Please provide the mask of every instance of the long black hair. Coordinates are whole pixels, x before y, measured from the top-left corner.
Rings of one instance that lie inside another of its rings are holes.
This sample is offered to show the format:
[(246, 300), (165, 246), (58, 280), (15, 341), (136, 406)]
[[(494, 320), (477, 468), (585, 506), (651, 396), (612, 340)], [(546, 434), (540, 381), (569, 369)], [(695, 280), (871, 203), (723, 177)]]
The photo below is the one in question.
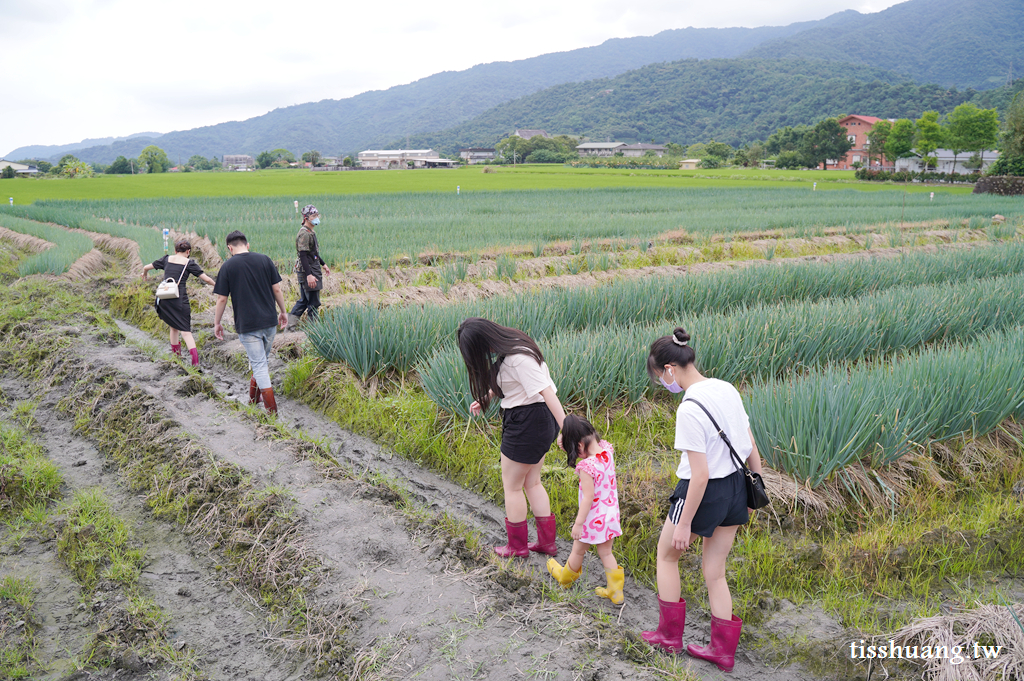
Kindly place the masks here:
[(683, 327), (676, 327), (672, 335), (657, 338), (652, 344), (647, 362), (647, 370), (651, 380), (657, 380), (658, 372), (663, 371), (666, 364), (675, 364), (684, 367), (695, 362), (695, 351), (689, 346), (690, 336)]
[(489, 390), (499, 397), (505, 397), (497, 384), (497, 371), (503, 358), (510, 354), (525, 354), (531, 356), (540, 364), (544, 362), (543, 356), (536, 342), (520, 330), (500, 325), (485, 318), (466, 318), (458, 327), (457, 336), (460, 350), (468, 371), (471, 394), (484, 410), (488, 408), (490, 401)]
[(566, 415), (563, 421), (562, 430), (562, 446), (567, 454), (567, 464), (570, 468), (574, 468), (580, 455), (580, 449), (589, 445), (591, 441), (598, 440), (599, 436), (593, 425), (585, 419), (574, 415)]

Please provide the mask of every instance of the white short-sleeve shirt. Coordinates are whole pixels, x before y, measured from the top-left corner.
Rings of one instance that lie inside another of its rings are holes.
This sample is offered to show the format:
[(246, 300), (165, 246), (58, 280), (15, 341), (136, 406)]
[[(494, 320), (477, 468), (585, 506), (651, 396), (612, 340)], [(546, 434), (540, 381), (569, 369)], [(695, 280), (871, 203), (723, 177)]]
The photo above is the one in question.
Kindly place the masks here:
[(501, 401), (500, 406), (505, 409), (544, 401), (539, 392), (550, 386), (557, 392), (555, 385), (552, 380), (546, 362), (540, 364), (530, 355), (517, 353), (506, 355), (499, 368), (497, 375), (497, 383), (504, 396)]
[[(725, 444), (705, 412), (693, 402), (683, 401), (678, 408), (676, 418), (675, 449), (682, 451), (676, 474), (680, 479), (690, 479), (692, 474), (687, 452), (705, 452), (707, 460), (710, 479), (724, 478), (736, 471), (738, 467)], [(745, 462), (754, 447), (749, 436), (749, 420), (742, 403), (739, 393), (732, 384), (718, 379), (708, 379), (691, 385), (683, 397), (699, 401), (712, 415), (725, 432), (741, 460)]]

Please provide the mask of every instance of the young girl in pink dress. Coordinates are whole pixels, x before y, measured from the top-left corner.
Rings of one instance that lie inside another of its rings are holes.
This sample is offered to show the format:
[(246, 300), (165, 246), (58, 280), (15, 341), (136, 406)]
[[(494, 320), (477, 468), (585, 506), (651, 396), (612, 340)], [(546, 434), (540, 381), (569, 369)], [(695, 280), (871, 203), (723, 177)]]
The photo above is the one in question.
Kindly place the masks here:
[(621, 536), (620, 515), (612, 444), (601, 439), (593, 426), (587, 420), (568, 414), (562, 424), (561, 444), (567, 453), (567, 463), (579, 475), (579, 510), (571, 532), (574, 543), (571, 553), (564, 567), (553, 558), (548, 560), (547, 567), (550, 573), (566, 589), (579, 577), (585, 555), (591, 546), (595, 546), (606, 573), (607, 587), (595, 589), (596, 594), (618, 604), (623, 602), (624, 573), (612, 553), (613, 538)]

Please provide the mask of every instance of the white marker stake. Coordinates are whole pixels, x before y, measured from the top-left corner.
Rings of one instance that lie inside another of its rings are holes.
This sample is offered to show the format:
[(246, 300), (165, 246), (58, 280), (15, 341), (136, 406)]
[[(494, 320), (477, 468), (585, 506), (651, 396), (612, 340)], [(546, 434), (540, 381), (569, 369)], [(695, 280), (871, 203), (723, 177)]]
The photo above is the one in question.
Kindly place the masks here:
[(817, 182), (815, 182), (814, 181), (812, 190), (816, 191), (816, 188)]
[(9, 199), (10, 205), (14, 206), (14, 201), (13, 197), (9, 197)]
[(932, 192), (930, 194), (930, 200), (933, 201), (934, 199), (935, 194), (936, 193)]
[(299, 211), (298, 205), (299, 203), (296, 199), (294, 202), (295, 210), (295, 212), (298, 213)]
[(164, 228), (162, 233), (163, 235), (163, 244), (165, 252), (169, 251), (168, 250), (169, 228)]
[(460, 185), (457, 185), (457, 195), (460, 195), (460, 189), (461, 189)]

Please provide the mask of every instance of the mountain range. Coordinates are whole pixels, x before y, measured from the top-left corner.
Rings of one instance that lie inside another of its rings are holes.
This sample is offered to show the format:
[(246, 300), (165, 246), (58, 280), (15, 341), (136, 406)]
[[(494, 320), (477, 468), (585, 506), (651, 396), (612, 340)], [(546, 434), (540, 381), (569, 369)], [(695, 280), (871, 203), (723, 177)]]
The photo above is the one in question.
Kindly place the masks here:
[[(823, 91), (856, 92), (894, 97), (915, 97), (922, 93), (911, 86), (932, 83), (940, 87), (924, 90), (925, 100), (903, 102), (909, 112), (938, 97), (939, 89), (968, 88), (945, 99), (974, 98), (974, 91), (1003, 85), (1013, 63), (1024, 64), (1024, 3), (1017, 0), (910, 0), (873, 15), (847, 10), (818, 21), (795, 23), (784, 27), (672, 29), (653, 36), (609, 40), (595, 47), (553, 53), (519, 61), (484, 64), (462, 71), (441, 73), (407, 84), (339, 100), (326, 100), (277, 109), (262, 116), (161, 135), (146, 134), (53, 147), (21, 147), (5, 157), (56, 159), (69, 152), (90, 163), (110, 163), (119, 155), (131, 157), (156, 140), (173, 161), (196, 154), (208, 157), (286, 147), (297, 155), (312, 148), (328, 155), (431, 139), (448, 150), (462, 143), (490, 145), (516, 128), (546, 128), (597, 138), (635, 132), (635, 138), (692, 143), (713, 134), (736, 141), (763, 137), (776, 124), (810, 123), (830, 113), (855, 112), (848, 107), (866, 99), (849, 96), (822, 102)], [(715, 116), (730, 116), (741, 111), (743, 129), (726, 132)], [(642, 81), (674, 94), (641, 101)], [(779, 87), (788, 89), (791, 101), (764, 95)], [(610, 88), (614, 92), (594, 106), (588, 98)], [(729, 77), (718, 86), (708, 80), (716, 69)], [(881, 116), (897, 108), (856, 112)]]

